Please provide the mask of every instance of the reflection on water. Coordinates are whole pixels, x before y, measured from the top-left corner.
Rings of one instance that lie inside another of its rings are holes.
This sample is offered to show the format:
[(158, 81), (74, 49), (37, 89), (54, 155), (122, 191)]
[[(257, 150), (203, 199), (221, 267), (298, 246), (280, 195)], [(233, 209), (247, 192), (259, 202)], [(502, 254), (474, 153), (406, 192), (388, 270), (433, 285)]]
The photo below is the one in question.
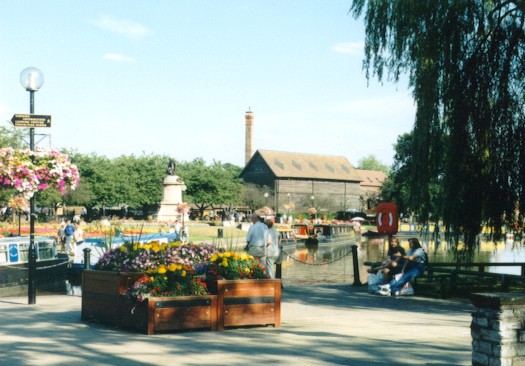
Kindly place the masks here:
[[(354, 276), (352, 246), (356, 245), (359, 268), (359, 279), (361, 283), (365, 283), (368, 275), (367, 268), (362, 264), (366, 261), (380, 261), (385, 257), (388, 247), (386, 238), (367, 238), (358, 236), (348, 241), (342, 241), (331, 243), (322, 243), (312, 246), (301, 243), (285, 246), (282, 267), (282, 276), (283, 286), (292, 285), (309, 285), (333, 283), (346, 283), (350, 285), (355, 284)], [(474, 262), (506, 262), (521, 263), (525, 262), (525, 244), (515, 241), (508, 240), (499, 242), (482, 242), (475, 254)], [(453, 262), (453, 248), (443, 241), (436, 244), (435, 241), (420, 237), (420, 242), (429, 256), (430, 262)], [(70, 279), (65, 283), (68, 295), (81, 296), (80, 277)], [(520, 267), (488, 267), (485, 271), (520, 275)], [(408, 251), (408, 236), (398, 235), (401, 245)]]
[[(377, 238), (367, 238), (358, 236), (348, 241), (331, 243), (321, 243), (317, 246), (306, 246), (302, 244), (293, 245), (284, 247), (285, 254), (282, 265), (282, 275), (283, 285), (311, 285), (325, 283), (354, 283), (352, 245), (356, 245), (359, 267), (359, 278), (361, 283), (365, 283), (368, 275), (367, 268), (362, 264), (366, 261), (381, 261), (385, 256), (388, 249), (387, 237)], [(499, 242), (482, 242), (475, 253), (474, 262), (491, 262), (500, 263), (504, 262), (521, 263), (525, 262), (525, 246), (522, 242), (507, 240)], [(430, 262), (454, 262), (453, 247), (444, 241), (437, 242), (424, 237), (419, 237), (421, 244), (429, 256)], [(520, 275), (521, 268), (517, 266), (507, 267), (487, 267), (485, 271)], [(408, 236), (398, 235), (401, 245), (408, 251)]]

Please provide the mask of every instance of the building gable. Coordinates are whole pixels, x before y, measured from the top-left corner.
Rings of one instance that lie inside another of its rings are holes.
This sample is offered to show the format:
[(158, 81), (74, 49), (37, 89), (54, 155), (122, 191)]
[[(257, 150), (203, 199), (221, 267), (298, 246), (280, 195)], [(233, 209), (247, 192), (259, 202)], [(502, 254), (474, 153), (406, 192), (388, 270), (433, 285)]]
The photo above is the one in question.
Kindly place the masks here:
[(253, 174), (255, 169), (262, 173), (264, 169), (261, 165), (262, 161), (274, 177), (278, 179), (299, 179), (318, 180), (335, 181), (358, 182), (362, 180), (356, 170), (345, 157), (337, 156), (311, 154), (261, 150), (257, 150), (241, 173), (241, 177), (250, 182), (249, 176)]

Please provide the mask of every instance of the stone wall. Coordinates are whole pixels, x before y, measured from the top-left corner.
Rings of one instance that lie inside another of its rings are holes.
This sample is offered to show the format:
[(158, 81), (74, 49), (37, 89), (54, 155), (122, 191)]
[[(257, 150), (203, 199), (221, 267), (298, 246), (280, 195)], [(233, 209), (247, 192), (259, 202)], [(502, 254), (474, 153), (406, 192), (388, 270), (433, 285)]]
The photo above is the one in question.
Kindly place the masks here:
[(472, 336), (472, 366), (525, 366), (525, 294), (494, 293), (490, 294), (473, 294), (472, 301), (477, 310), (472, 314), (471, 332)]

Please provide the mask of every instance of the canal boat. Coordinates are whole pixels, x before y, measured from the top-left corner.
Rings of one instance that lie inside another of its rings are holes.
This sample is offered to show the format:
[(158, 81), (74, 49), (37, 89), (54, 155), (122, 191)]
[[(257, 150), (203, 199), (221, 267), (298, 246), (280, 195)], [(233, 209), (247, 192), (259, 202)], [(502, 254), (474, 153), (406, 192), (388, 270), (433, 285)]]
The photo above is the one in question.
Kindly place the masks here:
[[(28, 284), (28, 254), (30, 243), (30, 236), (18, 236), (12, 237), (0, 238), (0, 296), (18, 295), (26, 289)], [(57, 245), (55, 237), (45, 236), (35, 236), (34, 241), (36, 253), (36, 275), (35, 280), (37, 285), (37, 289), (51, 289), (57, 286), (62, 286), (67, 275), (67, 268), (68, 260), (67, 256), (60, 256), (57, 250)]]
[(295, 235), (295, 231), (294, 230), (290, 224), (276, 224), (276, 229), (279, 235), (279, 241), (281, 246), (291, 246), (291, 245), (295, 246), (297, 243), (298, 239)]
[(297, 239), (307, 244), (311, 244), (328, 243), (338, 241), (347, 241), (351, 239), (351, 235), (354, 231), (354, 226), (349, 223), (333, 224), (335, 223), (299, 223), (292, 226)]

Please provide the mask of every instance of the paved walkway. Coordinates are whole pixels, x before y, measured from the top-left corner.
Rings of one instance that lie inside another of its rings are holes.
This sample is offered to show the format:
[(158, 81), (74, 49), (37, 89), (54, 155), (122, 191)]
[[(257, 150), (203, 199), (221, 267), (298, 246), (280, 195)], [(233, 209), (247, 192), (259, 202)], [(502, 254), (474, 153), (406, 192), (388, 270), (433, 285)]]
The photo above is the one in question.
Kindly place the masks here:
[(2, 366), (17, 365), (156, 365), (359, 365), (471, 365), (470, 321), (473, 307), (468, 300), (442, 300), (420, 297), (385, 297), (368, 294), (365, 287), (354, 288), (348, 285), (327, 285), (320, 287), (287, 287), (282, 290), (282, 328), (262, 327), (229, 329), (222, 332), (198, 331), (149, 336), (94, 324), (84, 323), (80, 321), (81, 298), (77, 296), (37, 296), (36, 305), (27, 305), (27, 297), (0, 298), (0, 362)]

